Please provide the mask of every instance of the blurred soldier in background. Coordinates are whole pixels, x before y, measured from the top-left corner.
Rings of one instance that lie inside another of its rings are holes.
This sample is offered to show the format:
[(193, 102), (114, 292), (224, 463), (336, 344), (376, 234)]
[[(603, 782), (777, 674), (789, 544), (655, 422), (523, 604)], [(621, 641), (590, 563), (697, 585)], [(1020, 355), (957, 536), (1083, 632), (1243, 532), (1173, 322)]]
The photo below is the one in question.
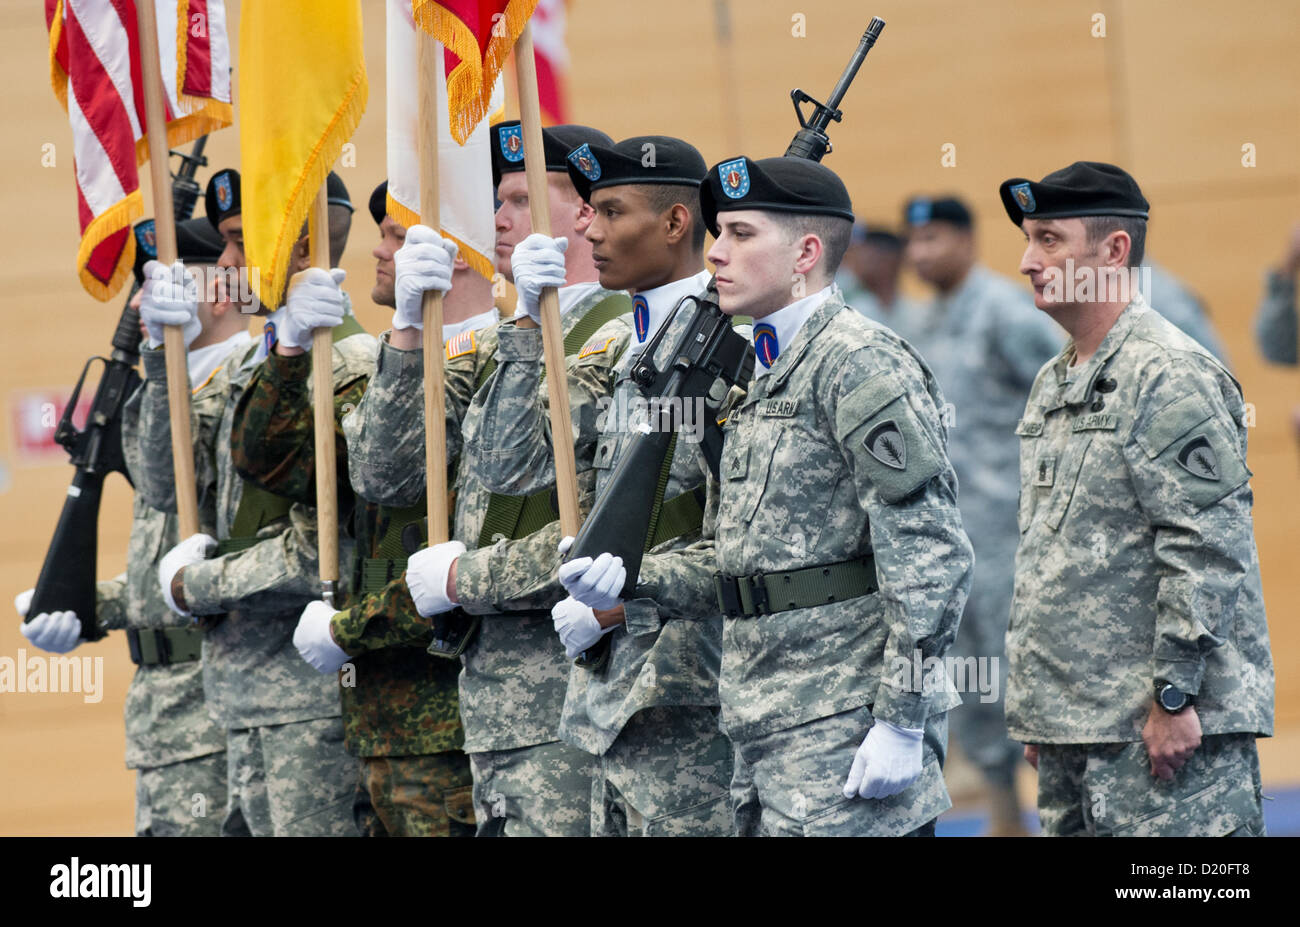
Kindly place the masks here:
[(850, 243), (835, 279), (843, 294), (845, 303), (890, 328), (906, 340), (913, 343), (925, 326), (921, 307), (899, 293), (899, 281), (903, 267), (905, 243), (899, 236), (879, 226), (855, 222)]

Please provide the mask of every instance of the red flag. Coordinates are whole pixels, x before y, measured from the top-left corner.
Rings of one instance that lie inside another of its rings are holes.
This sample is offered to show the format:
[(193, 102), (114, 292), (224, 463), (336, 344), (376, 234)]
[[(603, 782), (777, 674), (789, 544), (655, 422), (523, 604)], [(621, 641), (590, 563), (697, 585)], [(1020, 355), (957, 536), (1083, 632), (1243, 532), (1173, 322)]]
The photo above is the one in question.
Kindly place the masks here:
[(413, 0), (414, 21), (444, 45), (451, 133), (458, 143), (465, 144), (477, 123), (489, 115), (493, 87), (516, 41), (537, 5), (538, 0)]

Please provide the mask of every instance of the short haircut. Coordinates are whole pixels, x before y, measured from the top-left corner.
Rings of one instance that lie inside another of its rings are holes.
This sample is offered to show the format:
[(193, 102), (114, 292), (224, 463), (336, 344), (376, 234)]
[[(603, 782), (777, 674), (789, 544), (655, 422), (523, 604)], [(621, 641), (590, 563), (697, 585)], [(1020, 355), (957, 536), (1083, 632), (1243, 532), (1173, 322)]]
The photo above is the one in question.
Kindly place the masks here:
[(822, 268), (828, 281), (833, 278), (840, 265), (851, 240), (853, 225), (852, 221), (837, 216), (814, 214), (800, 214), (777, 212), (766, 212), (782, 230), (790, 242), (812, 233), (821, 240), (823, 247)]
[(691, 243), (694, 250), (702, 250), (705, 239), (705, 227), (700, 202), (699, 188), (682, 184), (637, 184), (637, 188), (645, 195), (651, 209), (657, 214), (661, 215), (677, 204), (685, 206), (689, 213), (691, 221)]
[(1147, 219), (1139, 217), (1107, 215), (1081, 217), (1085, 229), (1087, 246), (1094, 249), (1110, 234), (1117, 231), (1125, 231), (1132, 242), (1127, 264), (1128, 267), (1138, 267), (1144, 258)]

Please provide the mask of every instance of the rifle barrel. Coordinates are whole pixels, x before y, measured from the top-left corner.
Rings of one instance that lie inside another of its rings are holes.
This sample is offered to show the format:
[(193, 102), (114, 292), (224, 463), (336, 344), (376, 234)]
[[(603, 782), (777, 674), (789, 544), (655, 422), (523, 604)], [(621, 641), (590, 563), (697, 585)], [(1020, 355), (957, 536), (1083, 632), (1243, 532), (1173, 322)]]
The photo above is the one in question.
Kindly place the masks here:
[(873, 17), (863, 35), (857, 48), (835, 86), (827, 102), (829, 110), (836, 110), (855, 77), (867, 54), (874, 45), (885, 25), (885, 21), (879, 17)]

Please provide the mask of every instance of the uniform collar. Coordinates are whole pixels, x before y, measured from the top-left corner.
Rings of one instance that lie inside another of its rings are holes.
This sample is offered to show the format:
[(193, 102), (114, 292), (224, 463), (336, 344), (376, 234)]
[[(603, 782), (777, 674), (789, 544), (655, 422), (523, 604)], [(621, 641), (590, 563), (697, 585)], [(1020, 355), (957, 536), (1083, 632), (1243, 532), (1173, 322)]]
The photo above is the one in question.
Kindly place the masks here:
[(205, 383), (215, 369), (237, 348), (251, 342), (253, 337), (245, 330), (236, 333), (221, 342), (190, 350), (187, 355), (187, 366), (192, 390)]
[(770, 372), (768, 364), (775, 364), (780, 354), (789, 350), (805, 323), (817, 308), (827, 301), (838, 289), (832, 284), (813, 294), (802, 298), (756, 321), (753, 330), (753, 343), (756, 354), (754, 377), (764, 376)]
[[(562, 317), (581, 302), (586, 297), (600, 288), (600, 284), (596, 282), (581, 282), (557, 288), (557, 294), (560, 313)], [(527, 313), (518, 305), (512, 318), (516, 319), (525, 317)], [(475, 328), (481, 328), (487, 326), (478, 326)]]
[(700, 294), (708, 284), (712, 276), (706, 269), (695, 274), (652, 289), (639, 291), (633, 296), (634, 351), (639, 352), (646, 342), (652, 339), (677, 303), (685, 296)]
[(1070, 339), (1052, 364), (1058, 388), (1058, 396), (1051, 409), (1059, 408), (1066, 405), (1079, 405), (1088, 401), (1092, 395), (1094, 382), (1100, 375), (1111, 358), (1124, 343), (1136, 324), (1147, 312), (1148, 308), (1141, 294), (1136, 292), (1132, 299), (1106, 334), (1094, 355), (1077, 371), (1073, 380), (1066, 387), (1066, 380), (1069, 374), (1069, 363), (1074, 353), (1074, 339)]
[(456, 323), (444, 324), (442, 332), (444, 342), (466, 330), (479, 331), (492, 325), (499, 321), (499, 310), (494, 306), (488, 310)]

